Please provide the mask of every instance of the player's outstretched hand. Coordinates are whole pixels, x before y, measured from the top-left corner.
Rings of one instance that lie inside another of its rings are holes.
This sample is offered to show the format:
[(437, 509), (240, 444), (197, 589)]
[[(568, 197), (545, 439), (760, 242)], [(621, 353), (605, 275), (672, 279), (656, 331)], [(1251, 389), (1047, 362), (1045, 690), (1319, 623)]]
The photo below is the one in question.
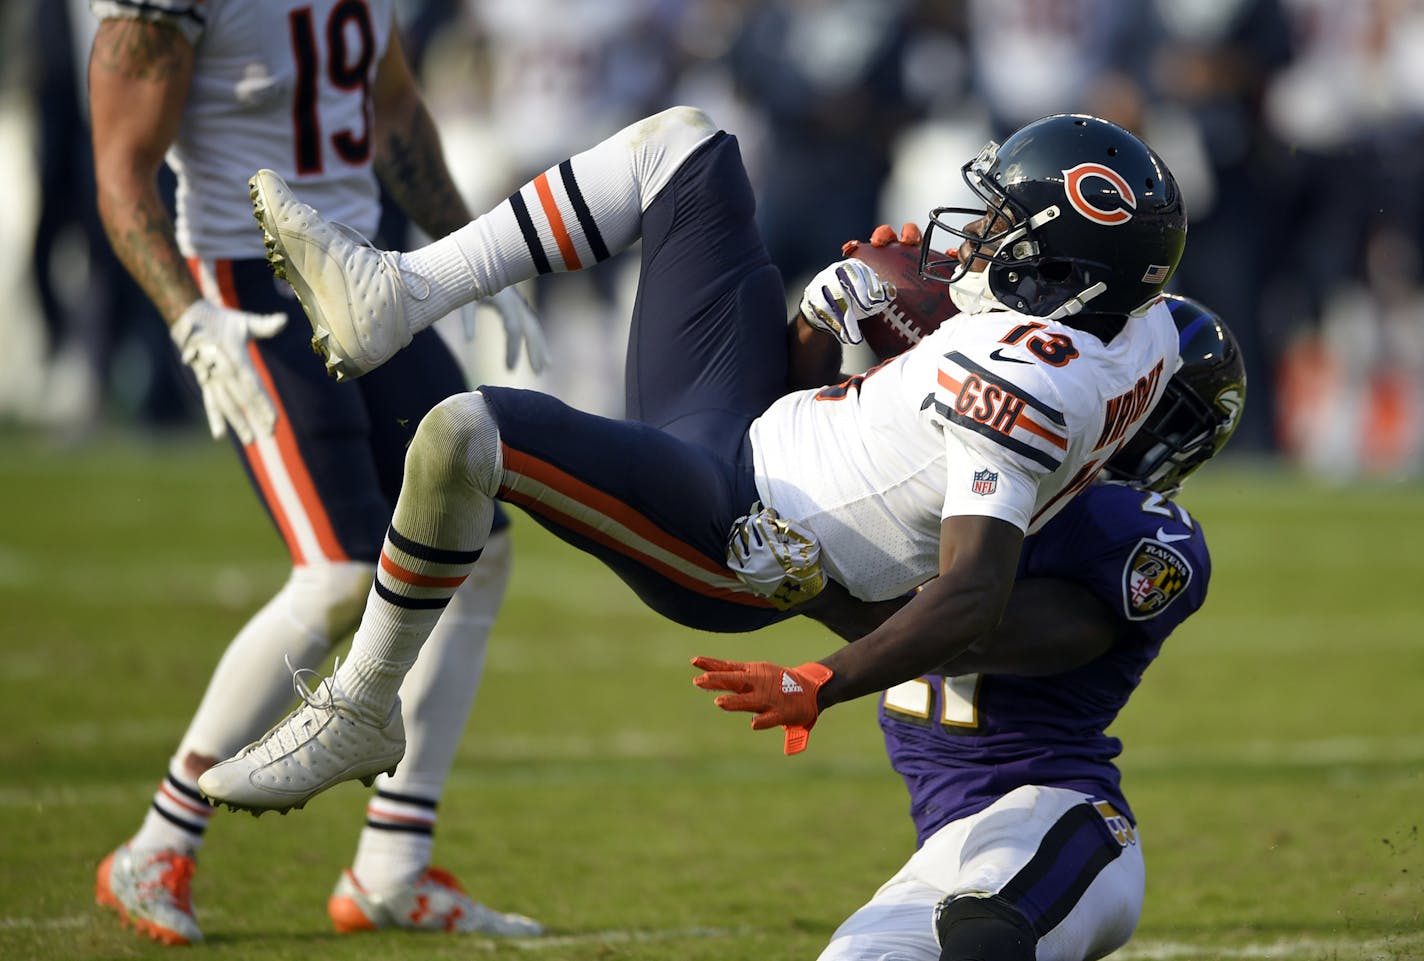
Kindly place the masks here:
[(895, 296), (895, 288), (880, 279), (868, 265), (856, 259), (847, 259), (830, 264), (815, 275), (804, 291), (800, 304), (800, 313), (812, 327), (830, 333), (845, 345), (859, 344), (863, 339), (859, 322), (884, 310)]
[(731, 692), (716, 697), (714, 704), (726, 711), (743, 711), (756, 713), (751, 725), (754, 730), (763, 730), (779, 725), (785, 730), (784, 754), (793, 755), (805, 749), (811, 729), (819, 716), (817, 696), (820, 689), (833, 675), (832, 670), (817, 662), (810, 662), (790, 669), (770, 662), (740, 662), (699, 656), (692, 659), (691, 664), (705, 672), (692, 680), (701, 689)]
[(231, 309), (200, 299), (189, 306), (171, 326), (170, 332), (183, 360), (192, 370), (198, 382), (211, 434), (214, 439), (221, 439), (229, 425), (243, 445), (272, 435), (276, 421), (275, 410), (249, 355), (250, 341), (272, 337), (281, 331), (288, 319), (285, 313), (259, 315)]
[(786, 610), (815, 597), (824, 589), (826, 582), (819, 543), (811, 533), (796, 522), (782, 518), (773, 508), (763, 508), (759, 502), (753, 505), (750, 513), (741, 517), (734, 523), (727, 541), (726, 564), (750, 590), (767, 599), (780, 610)]

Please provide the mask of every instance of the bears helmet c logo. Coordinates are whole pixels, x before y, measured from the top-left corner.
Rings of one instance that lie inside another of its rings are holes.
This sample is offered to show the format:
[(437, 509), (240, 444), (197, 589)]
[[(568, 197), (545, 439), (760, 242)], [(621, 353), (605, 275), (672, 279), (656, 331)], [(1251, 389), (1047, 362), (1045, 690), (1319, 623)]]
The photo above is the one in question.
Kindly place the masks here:
[[(1063, 171), (1065, 192), (1072, 207), (1080, 214), (1093, 222), (1105, 225), (1119, 225), (1131, 219), (1137, 203), (1133, 190), (1124, 178), (1116, 171), (1102, 164), (1086, 162)], [(1085, 189), (1087, 182), (1096, 178), (1105, 181), (1116, 193), (1115, 199), (1111, 192), (1100, 189), (1092, 194), (1091, 201)], [(1114, 206), (1099, 206), (1106, 202)]]

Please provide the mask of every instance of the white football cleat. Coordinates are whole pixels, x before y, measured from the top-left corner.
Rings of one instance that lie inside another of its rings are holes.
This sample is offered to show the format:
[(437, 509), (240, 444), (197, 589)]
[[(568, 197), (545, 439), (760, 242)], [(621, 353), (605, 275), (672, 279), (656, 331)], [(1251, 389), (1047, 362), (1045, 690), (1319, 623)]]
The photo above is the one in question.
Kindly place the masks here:
[(123, 924), (167, 945), (183, 945), (201, 942), (203, 937), (192, 910), (190, 890), (195, 863), (191, 853), (174, 849), (135, 851), (126, 843), (105, 857), (96, 873), (95, 898), (97, 903), (116, 910)]
[(374, 721), (345, 696), (330, 677), (310, 690), (301, 681), (302, 675), (316, 673), (304, 667), (293, 672), (293, 687), (304, 703), (260, 739), (244, 747), (237, 755), (206, 770), (198, 780), (199, 791), (212, 802), (258, 814), (272, 809), (281, 812), (303, 807), (313, 796), (341, 782), (358, 779), (369, 788), (379, 772), (393, 775), (406, 747), (399, 697), (386, 718)]
[(343, 872), (328, 902), (328, 912), (337, 933), (342, 934), (393, 927), (410, 930), (481, 934), (499, 937), (535, 937), (545, 933), (542, 925), (525, 915), (498, 912), (472, 900), (449, 872), (431, 866), (413, 883), (388, 893), (377, 894), (364, 888), (349, 869)]
[[(289, 281), (313, 328), (312, 348), (324, 358), (328, 372), (340, 381), (358, 377), (381, 365), (411, 341), (413, 334), (407, 321), (404, 298), (425, 299), (430, 287), (413, 274), (400, 270), (398, 252), (379, 251), (348, 227), (324, 220), (313, 207), (299, 201), (281, 177), (269, 169), (261, 169), (248, 180), (255, 216), (263, 230), (268, 260), (277, 276)], [(407, 281), (419, 288), (413, 291)]]

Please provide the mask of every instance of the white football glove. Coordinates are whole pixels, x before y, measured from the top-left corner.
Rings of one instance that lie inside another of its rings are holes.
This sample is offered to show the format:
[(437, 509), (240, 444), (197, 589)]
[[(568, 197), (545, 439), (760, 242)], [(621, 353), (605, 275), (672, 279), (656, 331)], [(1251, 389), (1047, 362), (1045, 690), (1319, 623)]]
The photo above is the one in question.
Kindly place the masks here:
[(825, 587), (825, 576), (820, 559), (821, 548), (815, 536), (795, 522), (781, 518), (774, 509), (764, 507), (758, 502), (753, 504), (750, 514), (738, 518), (729, 534), (726, 564), (751, 591), (770, 600), (778, 609), (785, 610), (816, 597)]
[(880, 279), (870, 267), (860, 260), (850, 258), (831, 264), (821, 270), (806, 287), (800, 305), (800, 313), (812, 327), (829, 332), (846, 345), (859, 344), (863, 339), (859, 321), (884, 311), (895, 295), (894, 287)]
[(475, 334), (474, 323), (475, 307), (488, 307), (498, 314), (505, 328), (506, 336), (506, 368), (513, 371), (518, 363), (521, 347), (527, 351), (530, 366), (534, 373), (541, 373), (549, 364), (549, 348), (537, 315), (515, 288), (505, 288), (488, 298), (462, 309), (461, 318), (466, 339), (473, 342)]
[(285, 313), (259, 315), (227, 308), (200, 298), (189, 306), (170, 327), (170, 334), (178, 348), (182, 359), (193, 371), (199, 384), (210, 431), (214, 439), (221, 439), (229, 425), (243, 445), (273, 434), (277, 415), (247, 353), (250, 340), (270, 338), (282, 330), (288, 320)]

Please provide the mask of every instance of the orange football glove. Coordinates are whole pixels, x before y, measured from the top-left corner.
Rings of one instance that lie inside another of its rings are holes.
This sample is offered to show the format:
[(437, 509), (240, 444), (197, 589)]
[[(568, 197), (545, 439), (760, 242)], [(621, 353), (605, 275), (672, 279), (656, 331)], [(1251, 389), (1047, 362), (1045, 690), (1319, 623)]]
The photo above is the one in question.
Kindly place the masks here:
[[(923, 237), (920, 227), (915, 222), (907, 222), (903, 226), (898, 236), (889, 224), (881, 224), (873, 230), (868, 241), (871, 246), (879, 248), (896, 243), (907, 246), (919, 246)], [(849, 240), (842, 245), (842, 255), (848, 257), (864, 242), (857, 240)]]
[(834, 674), (830, 669), (814, 661), (790, 669), (770, 662), (727, 661), (698, 655), (690, 663), (705, 672), (692, 680), (694, 685), (705, 690), (719, 690), (733, 692), (717, 697), (714, 703), (722, 710), (756, 712), (751, 725), (755, 731), (781, 725), (785, 731), (784, 754), (793, 755), (805, 749), (810, 731), (818, 717), (817, 695), (819, 690)]
[(882, 247), (895, 243), (907, 246), (919, 246), (922, 240), (921, 228), (915, 222), (907, 222), (903, 226), (898, 236), (890, 225), (884, 224), (877, 227), (872, 233), (870, 239), (871, 246)]

